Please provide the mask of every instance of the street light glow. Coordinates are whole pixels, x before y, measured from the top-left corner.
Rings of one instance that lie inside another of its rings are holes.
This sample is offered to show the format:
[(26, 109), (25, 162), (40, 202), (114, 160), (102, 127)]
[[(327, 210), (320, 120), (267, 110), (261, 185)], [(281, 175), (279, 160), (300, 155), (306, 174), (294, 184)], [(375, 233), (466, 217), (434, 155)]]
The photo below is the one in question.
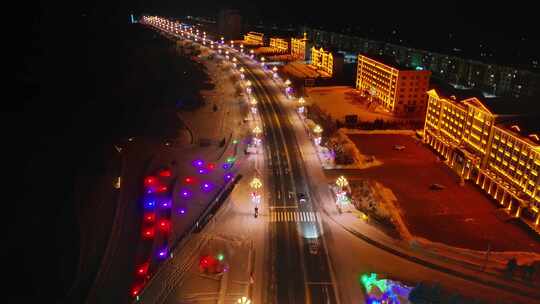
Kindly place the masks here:
[(254, 177), (250, 183), (250, 187), (256, 190), (262, 187), (262, 183), (259, 178), (255, 177)]
[(344, 176), (340, 176), (336, 181), (336, 185), (342, 188), (348, 186), (348, 181)]
[(253, 130), (253, 132), (256, 136), (262, 133), (262, 131), (260, 127), (258, 126), (256, 126)]

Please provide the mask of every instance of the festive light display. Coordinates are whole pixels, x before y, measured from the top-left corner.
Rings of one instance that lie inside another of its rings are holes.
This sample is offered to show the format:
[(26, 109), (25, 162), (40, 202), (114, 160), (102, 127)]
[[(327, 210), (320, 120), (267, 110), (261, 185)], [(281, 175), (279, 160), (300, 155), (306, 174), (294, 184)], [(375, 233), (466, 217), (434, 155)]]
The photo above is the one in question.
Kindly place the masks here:
[(386, 279), (377, 279), (377, 273), (371, 273), (369, 274), (364, 274), (360, 276), (360, 281), (366, 293), (366, 303), (375, 304), (383, 303), (390, 304), (408, 303), (408, 296), (412, 289), (412, 287), (407, 286), (398, 282)]

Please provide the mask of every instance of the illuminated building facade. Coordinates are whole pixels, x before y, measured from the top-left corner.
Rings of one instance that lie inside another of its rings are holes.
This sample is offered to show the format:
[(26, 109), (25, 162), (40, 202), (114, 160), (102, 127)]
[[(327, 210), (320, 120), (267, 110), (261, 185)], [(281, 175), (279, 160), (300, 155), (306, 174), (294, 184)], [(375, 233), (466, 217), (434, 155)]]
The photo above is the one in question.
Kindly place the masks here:
[(358, 55), (357, 72), (356, 88), (372, 98), (376, 98), (386, 109), (395, 114), (400, 115), (423, 114), (426, 107), (426, 98), (425, 94), (429, 87), (429, 79), (431, 75), (431, 71), (421, 70), (416, 70), (398, 69), (382, 62), (382, 60), (376, 60), (363, 55)]
[(311, 62), (310, 64), (319, 70), (321, 70), (328, 74), (331, 78), (332, 74), (333, 76), (334, 58), (331, 52), (325, 51), (323, 48), (317, 49), (314, 47), (312, 47), (311, 52)]
[(305, 61), (306, 59), (306, 47), (307, 43), (306, 34), (305, 32), (303, 38), (291, 38), (291, 54), (294, 59), (299, 60)]
[(244, 41), (246, 44), (257, 45), (263, 45), (264, 43), (264, 35), (263, 33), (253, 32), (248, 32), (248, 33), (244, 35)]
[(280, 52), (284, 52), (282, 53), (288, 52), (289, 48), (289, 43), (287, 40), (280, 38), (270, 38), (270, 47), (271, 47), (279, 51)]
[(513, 113), (501, 113), (495, 112), (496, 106), (484, 103), (474, 97), (458, 101), (453, 98), (442, 97), (434, 89), (427, 92), (428, 102), (424, 131), (424, 141), (436, 150), (445, 160), (447, 164), (465, 180), (471, 180), (485, 191), (512, 215), (521, 218), (538, 232), (540, 217), (540, 143), (538, 134), (524, 134), (519, 125), (520, 118), (527, 118)]
[(540, 73), (534, 71), (532, 65), (529, 70), (520, 67), (502, 66), (497, 64), (482, 62), (481, 59), (476, 60), (463, 58), (459, 56), (441, 53), (380, 41), (308, 27), (304, 27), (300, 30), (307, 33), (307, 38), (315, 44), (328, 48), (333, 48), (341, 51), (389, 56), (402, 65), (412, 69), (420, 67), (431, 71), (434, 76), (455, 85), (478, 89), (490, 94), (501, 96), (509, 96), (520, 97), (540, 95)]

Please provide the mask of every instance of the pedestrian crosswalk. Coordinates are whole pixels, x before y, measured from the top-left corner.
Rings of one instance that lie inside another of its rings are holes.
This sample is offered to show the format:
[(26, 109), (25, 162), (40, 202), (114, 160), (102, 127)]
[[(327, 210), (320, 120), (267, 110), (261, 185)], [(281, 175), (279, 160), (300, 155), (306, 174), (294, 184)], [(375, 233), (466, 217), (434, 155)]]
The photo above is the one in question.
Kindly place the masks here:
[(270, 211), (270, 222), (316, 222), (316, 212), (298, 211)]

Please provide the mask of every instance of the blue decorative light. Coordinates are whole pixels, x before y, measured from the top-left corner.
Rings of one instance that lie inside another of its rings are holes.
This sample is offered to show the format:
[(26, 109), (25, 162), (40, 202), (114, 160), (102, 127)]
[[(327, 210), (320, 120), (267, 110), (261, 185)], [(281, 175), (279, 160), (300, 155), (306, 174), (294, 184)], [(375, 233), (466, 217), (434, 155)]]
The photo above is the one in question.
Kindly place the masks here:
[(192, 163), (192, 165), (196, 167), (200, 167), (204, 166), (204, 161), (199, 159), (195, 160)]
[(185, 208), (180, 208), (179, 211), (180, 214), (182, 215), (186, 213), (186, 212)]
[(180, 193), (182, 197), (186, 199), (191, 197), (192, 194), (190, 190), (186, 189), (182, 189)]
[(231, 173), (227, 173), (226, 175), (225, 173), (224, 179), (226, 182), (232, 179), (233, 175)]
[(201, 186), (201, 190), (204, 192), (208, 192), (211, 191), (212, 187), (212, 184), (208, 182), (204, 182)]
[(208, 170), (205, 168), (199, 168), (198, 171), (199, 174), (208, 174)]
[(155, 201), (153, 200), (147, 200), (149, 201), (145, 201), (144, 205), (145, 209), (154, 209), (155, 205)]
[(171, 207), (171, 201), (169, 200), (164, 200), (162, 203), (162, 207), (167, 208)]
[(168, 251), (166, 247), (164, 248), (163, 248), (160, 250), (159, 250), (158, 254), (158, 258), (163, 259), (167, 257), (167, 253)]

